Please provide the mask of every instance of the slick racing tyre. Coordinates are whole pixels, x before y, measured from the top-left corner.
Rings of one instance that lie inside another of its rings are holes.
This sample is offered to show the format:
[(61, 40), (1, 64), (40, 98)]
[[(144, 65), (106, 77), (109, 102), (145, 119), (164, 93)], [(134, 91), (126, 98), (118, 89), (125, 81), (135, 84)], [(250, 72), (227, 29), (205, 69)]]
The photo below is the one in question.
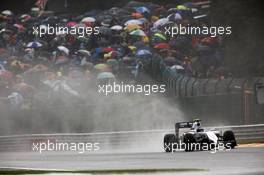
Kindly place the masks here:
[(173, 148), (172, 147), (174, 142), (175, 144), (176, 140), (176, 136), (173, 134), (166, 134), (164, 137), (164, 150), (167, 152), (172, 152)]
[(229, 131), (225, 131), (223, 135), (223, 141), (226, 148), (230, 148), (232, 149), (237, 145), (234, 133), (232, 132), (234, 131), (227, 130)]

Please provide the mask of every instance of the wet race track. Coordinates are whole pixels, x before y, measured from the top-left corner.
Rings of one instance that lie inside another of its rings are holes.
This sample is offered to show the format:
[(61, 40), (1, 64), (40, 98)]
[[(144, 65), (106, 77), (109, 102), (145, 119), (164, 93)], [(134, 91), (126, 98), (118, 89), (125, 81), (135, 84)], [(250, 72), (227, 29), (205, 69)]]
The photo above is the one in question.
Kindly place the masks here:
[(80, 154), (72, 152), (46, 152), (41, 154), (36, 152), (32, 152), (0, 153), (0, 166), (3, 168), (31, 168), (35, 169), (78, 170), (94, 170), (125, 169), (200, 169), (200, 171), (191, 170), (190, 172), (169, 172), (165, 173), (158, 172), (155, 174), (220, 174), (241, 174), (245, 175), (247, 174), (260, 175), (264, 174), (264, 169), (263, 165), (264, 161), (264, 147), (240, 147), (230, 151), (224, 151), (213, 153), (215, 154), (206, 151), (202, 152), (186, 152), (164, 153), (159, 152), (147, 153), (116, 153)]

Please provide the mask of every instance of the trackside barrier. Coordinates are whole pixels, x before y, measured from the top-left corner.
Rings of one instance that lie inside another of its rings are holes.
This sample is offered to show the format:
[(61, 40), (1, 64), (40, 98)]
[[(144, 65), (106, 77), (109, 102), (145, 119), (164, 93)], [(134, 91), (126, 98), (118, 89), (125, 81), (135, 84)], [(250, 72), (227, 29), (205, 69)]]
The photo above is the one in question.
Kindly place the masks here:
[[(24, 135), (2, 136), (0, 138), (0, 152), (17, 152), (24, 151), (22, 152), (32, 151), (33, 147), (33, 143), (38, 143), (45, 142), (49, 141), (55, 143), (55, 142), (62, 143), (99, 143), (100, 149), (98, 152), (106, 152), (110, 153), (115, 152), (159, 152), (163, 151), (163, 138), (165, 134), (174, 132), (174, 129), (169, 130), (156, 130), (134, 131), (107, 132), (90, 133), (70, 134), (40, 134)], [(264, 124), (260, 124), (258, 125), (250, 125), (232, 126), (210, 127), (206, 129), (215, 129), (219, 130), (223, 132), (226, 130), (233, 130), (236, 136), (238, 143), (245, 143), (264, 142)]]

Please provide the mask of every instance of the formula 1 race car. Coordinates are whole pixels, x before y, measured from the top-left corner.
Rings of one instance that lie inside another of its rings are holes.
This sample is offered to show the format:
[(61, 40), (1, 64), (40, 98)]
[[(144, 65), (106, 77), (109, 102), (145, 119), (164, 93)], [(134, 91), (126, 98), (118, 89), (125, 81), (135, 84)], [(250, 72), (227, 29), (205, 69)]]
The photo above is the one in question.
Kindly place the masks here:
[[(206, 130), (202, 128), (198, 127), (200, 126), (200, 121), (196, 121), (192, 122), (180, 122), (175, 124), (175, 134), (166, 134), (164, 137), (164, 150), (167, 152), (173, 152), (179, 150), (191, 151), (200, 150), (198, 151), (206, 150), (219, 149), (217, 148), (221, 147), (224, 149), (232, 149), (237, 145), (234, 133), (230, 130), (225, 130), (222, 135), (222, 131), (212, 130)], [(180, 136), (179, 132), (181, 128), (190, 128), (190, 130), (186, 132), (185, 132)]]

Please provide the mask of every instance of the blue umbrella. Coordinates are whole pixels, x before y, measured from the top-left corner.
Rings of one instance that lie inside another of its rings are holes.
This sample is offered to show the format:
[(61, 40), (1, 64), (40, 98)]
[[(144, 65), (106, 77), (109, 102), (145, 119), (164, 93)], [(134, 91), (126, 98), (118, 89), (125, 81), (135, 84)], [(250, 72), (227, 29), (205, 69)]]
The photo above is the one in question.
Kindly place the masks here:
[(139, 13), (150, 13), (150, 10), (147, 8), (143, 6), (141, 7), (135, 7), (135, 10)]

